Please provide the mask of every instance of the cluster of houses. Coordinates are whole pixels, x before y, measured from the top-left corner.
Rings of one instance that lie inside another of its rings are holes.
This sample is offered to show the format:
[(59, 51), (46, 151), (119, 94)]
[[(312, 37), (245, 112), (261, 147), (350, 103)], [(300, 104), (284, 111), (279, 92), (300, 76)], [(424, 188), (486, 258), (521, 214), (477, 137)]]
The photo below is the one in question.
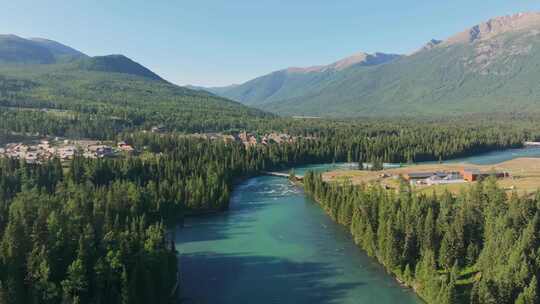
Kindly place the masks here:
[(219, 133), (191, 134), (192, 137), (198, 137), (211, 140), (222, 140), (227, 143), (238, 142), (242, 143), (246, 148), (255, 146), (260, 145), (267, 145), (273, 143), (279, 144), (288, 143), (294, 143), (297, 139), (297, 137), (294, 137), (288, 134), (275, 132), (267, 134), (260, 136), (254, 133), (244, 132), (232, 135), (228, 135)]
[(504, 178), (510, 175), (506, 172), (483, 172), (478, 169), (472, 168), (464, 168), (459, 171), (452, 171), (448, 172), (444, 171), (432, 172), (413, 172), (405, 174), (403, 177), (413, 185), (429, 185), (451, 184), (477, 181), (492, 176), (496, 178)]
[(267, 145), (273, 143), (279, 144), (290, 143), (294, 143), (297, 139), (297, 138), (285, 133), (277, 133), (275, 132), (263, 135), (264, 136), (257, 136), (256, 134), (244, 132), (240, 132), (233, 140), (239, 141), (246, 147), (252, 147), (258, 145)]
[[(273, 143), (279, 144), (288, 143), (293, 143), (299, 138), (288, 134), (275, 132), (262, 135), (244, 131), (234, 134), (212, 133), (196, 133), (185, 135), (188, 137), (205, 139), (210, 140), (222, 140), (226, 143), (231, 143), (235, 142), (242, 143), (246, 148), (261, 145), (267, 145)], [(167, 128), (162, 125), (152, 126), (149, 132), (156, 133), (167, 133)], [(315, 139), (312, 137), (302, 137), (306, 139)], [(146, 133), (147, 131), (142, 131)]]
[(67, 161), (73, 159), (78, 152), (84, 157), (91, 158), (97, 158), (112, 157), (117, 155), (121, 152), (132, 154), (136, 151), (132, 146), (124, 142), (119, 142), (116, 147), (105, 144), (99, 141), (85, 140), (76, 141), (64, 140), (55, 140), (53, 144), (48, 140), (43, 140), (35, 144), (13, 143), (7, 144), (4, 148), (0, 148), (0, 157), (6, 157), (24, 160), (28, 163), (42, 163), (56, 156), (63, 161)]
[[(274, 132), (260, 136), (254, 133), (244, 131), (239, 133), (230, 135), (226, 134), (218, 133), (206, 133), (198, 134), (200, 133), (191, 134), (188, 136), (202, 138), (212, 140), (222, 140), (228, 143), (237, 142), (241, 142), (244, 146), (248, 147), (252, 147), (258, 145), (267, 145), (271, 143), (275, 143), (279, 144), (286, 143), (291, 143), (295, 142), (297, 138), (285, 133), (280, 133)], [(150, 132), (155, 133), (163, 133), (167, 132), (166, 126), (161, 125), (151, 127)]]
[(26, 160), (29, 163), (36, 163), (44, 161), (50, 159), (54, 155), (50, 148), (48, 141), (43, 141), (37, 145), (27, 145), (20, 143), (15, 143), (7, 144), (4, 148), (0, 148), (0, 156)]

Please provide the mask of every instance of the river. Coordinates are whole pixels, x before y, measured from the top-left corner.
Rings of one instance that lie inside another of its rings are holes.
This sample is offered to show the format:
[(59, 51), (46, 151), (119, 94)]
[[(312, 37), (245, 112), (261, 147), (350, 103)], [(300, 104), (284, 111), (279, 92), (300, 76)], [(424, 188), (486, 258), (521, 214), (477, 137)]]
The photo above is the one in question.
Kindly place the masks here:
[[(377, 304), (396, 303), (422, 303), (411, 290), (402, 287), (373, 259), (365, 255), (354, 243), (346, 230), (332, 221), (314, 201), (304, 195), (301, 189), (292, 185), (283, 177), (262, 176), (248, 180), (237, 187), (233, 193), (229, 212), (186, 219), (184, 228), (179, 228), (176, 234), (177, 249), (180, 253), (184, 303), (259, 303), (342, 303)], [(518, 157), (540, 157), (540, 148), (500, 151), (458, 160), (479, 164), (490, 164)], [(301, 175), (306, 170), (327, 170), (346, 165), (319, 165), (296, 168), (296, 173)]]

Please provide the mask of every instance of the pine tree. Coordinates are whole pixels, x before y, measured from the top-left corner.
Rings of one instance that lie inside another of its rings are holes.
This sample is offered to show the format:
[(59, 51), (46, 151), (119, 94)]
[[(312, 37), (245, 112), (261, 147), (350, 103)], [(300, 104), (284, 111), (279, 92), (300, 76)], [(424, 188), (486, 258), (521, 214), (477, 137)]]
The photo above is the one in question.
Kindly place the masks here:
[(466, 265), (471, 266), (475, 264), (479, 254), (479, 250), (478, 245), (477, 245), (474, 243), (470, 243), (467, 248)]
[(131, 304), (132, 300), (132, 296), (130, 293), (130, 286), (126, 269), (125, 268), (122, 270), (121, 281), (121, 304)]
[(76, 259), (69, 267), (67, 273), (67, 278), (63, 280), (61, 284), (63, 289), (63, 295), (64, 303), (84, 303), (84, 297), (88, 287), (88, 283), (85, 272), (84, 266), (82, 260)]
[(515, 302), (515, 304), (534, 304), (538, 303), (539, 297), (538, 299), (537, 289), (537, 285), (538, 283), (536, 277), (534, 275), (529, 284), (519, 295)]
[(362, 246), (366, 252), (369, 256), (375, 256), (376, 252), (376, 242), (375, 240), (376, 236), (368, 219), (365, 220), (367, 221), (364, 236), (364, 238), (362, 238)]
[(414, 280), (414, 279), (413, 275), (411, 271), (410, 264), (407, 264), (403, 273), (403, 278), (406, 284), (412, 285), (412, 283)]
[(4, 287), (2, 282), (0, 279), (0, 304), (8, 304), (8, 295), (7, 291)]
[(476, 280), (473, 284), (470, 295), (469, 304), (479, 304), (481, 303), (480, 299), (479, 290), (479, 282), (477, 281)]
[(446, 295), (445, 298), (446, 298), (448, 302), (446, 303), (457, 303), (458, 301), (457, 285), (457, 281), (459, 276), (459, 270), (458, 261), (456, 261), (453, 266), (450, 272), (449, 282), (448, 283), (446, 291)]
[(422, 236), (422, 249), (425, 250), (429, 250), (433, 251), (436, 249), (435, 246), (435, 225), (433, 212), (432, 208), (429, 208), (425, 218)]

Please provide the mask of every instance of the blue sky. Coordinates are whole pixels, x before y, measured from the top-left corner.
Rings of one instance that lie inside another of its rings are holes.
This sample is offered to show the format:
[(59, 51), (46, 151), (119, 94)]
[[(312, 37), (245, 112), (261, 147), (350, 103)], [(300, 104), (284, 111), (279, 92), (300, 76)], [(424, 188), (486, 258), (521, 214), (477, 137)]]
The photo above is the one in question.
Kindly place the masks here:
[(124, 54), (150, 68), (169, 80), (178, 84), (223, 85), (242, 82), (269, 72), (291, 66), (306, 66), (329, 63), (359, 51), (374, 52), (410, 53), (432, 38), (442, 39), (491, 17), (526, 11), (540, 11), (540, 0), (456, 0), (450, 1), (416, 0), (401, 1), (393, 0), (368, 1), (356, 0), (190, 0), (167, 1), (119, 0), (49, 0), (45, 1), (25, 0), (9, 1), (5, 0), (0, 11), (0, 28), (2, 33), (9, 33), (27, 37), (40, 37), (54, 39), (91, 55)]

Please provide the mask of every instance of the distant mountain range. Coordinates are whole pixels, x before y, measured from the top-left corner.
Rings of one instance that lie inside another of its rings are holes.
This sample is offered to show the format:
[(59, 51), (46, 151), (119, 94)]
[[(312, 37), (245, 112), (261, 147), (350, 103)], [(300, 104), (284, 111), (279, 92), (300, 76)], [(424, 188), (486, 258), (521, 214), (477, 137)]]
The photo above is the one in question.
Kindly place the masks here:
[(348, 68), (355, 67), (371, 67), (390, 62), (401, 57), (401, 55), (379, 53), (373, 54), (359, 53), (327, 65), (313, 66), (304, 68), (298, 67), (292, 67), (274, 72), (269, 74), (252, 80), (240, 85), (235, 85), (224, 87), (205, 88), (209, 91), (219, 95), (239, 101), (247, 105), (262, 107), (268, 103), (303, 96), (307, 90), (316, 90)]
[(334, 116), (458, 115), (463, 113), (540, 112), (540, 23), (540, 13), (523, 13), (510, 16), (498, 17), (472, 27), (445, 40), (432, 40), (411, 55), (398, 55), (377, 53), (372, 55), (361, 53), (329, 65), (304, 68), (290, 68), (274, 72), (235, 86), (206, 89), (216, 94), (267, 110), (286, 115)]
[(288, 68), (259, 77), (242, 84), (218, 88), (182, 87), (171, 84), (147, 68), (123, 55), (115, 55), (91, 57), (73, 48), (51, 40), (36, 38), (27, 39), (12, 35), (0, 35), (0, 104), (28, 104), (68, 102), (104, 103), (109, 102), (121, 104), (128, 99), (145, 99), (144, 107), (150, 110), (153, 105), (165, 100), (184, 100), (177, 110), (196, 115), (207, 115), (204, 111), (216, 113), (244, 113), (238, 117), (266, 115), (228, 99), (267, 111), (285, 115), (348, 117), (373, 116), (448, 116), (469, 113), (540, 113), (540, 13), (523, 13), (514, 15), (494, 18), (472, 27), (445, 40), (431, 40), (411, 54), (402, 55), (378, 53), (372, 54), (360, 53), (327, 65)]

